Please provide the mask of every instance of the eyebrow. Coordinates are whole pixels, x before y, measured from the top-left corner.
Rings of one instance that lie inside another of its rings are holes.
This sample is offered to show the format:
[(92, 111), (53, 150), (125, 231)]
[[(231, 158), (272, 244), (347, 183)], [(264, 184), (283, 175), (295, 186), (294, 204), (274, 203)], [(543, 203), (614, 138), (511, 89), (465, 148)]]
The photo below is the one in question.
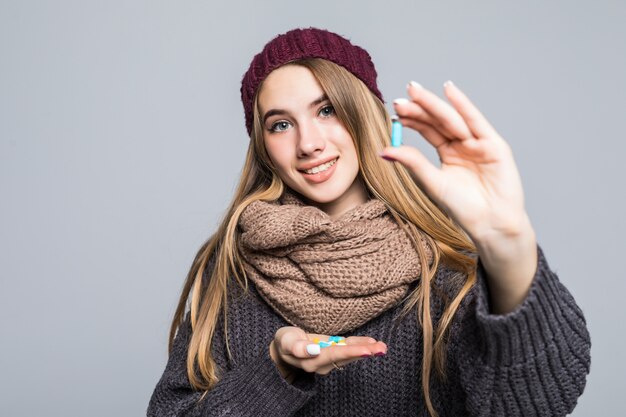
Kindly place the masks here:
[[(272, 109), (265, 113), (263, 117), (263, 123), (265, 123), (268, 118), (275, 115), (283, 115), (289, 113), (285, 110), (281, 109)], [(325, 101), (329, 100), (327, 95), (326, 94), (322, 94), (322, 95), (313, 101), (309, 104), (309, 108), (315, 107)]]

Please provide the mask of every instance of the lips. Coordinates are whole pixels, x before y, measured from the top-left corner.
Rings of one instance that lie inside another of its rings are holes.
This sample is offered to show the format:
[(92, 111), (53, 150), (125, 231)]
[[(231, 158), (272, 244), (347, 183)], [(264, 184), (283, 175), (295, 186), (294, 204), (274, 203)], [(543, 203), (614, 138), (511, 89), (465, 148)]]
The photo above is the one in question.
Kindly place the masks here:
[(333, 166), (336, 161), (336, 159), (335, 159), (328, 162), (312, 168), (303, 172), (310, 174), (314, 174), (320, 172), (326, 171), (328, 169), (332, 166)]
[[(308, 182), (316, 184), (324, 182), (330, 178), (334, 173), (339, 162), (339, 158), (336, 158), (337, 160), (334, 164), (324, 171), (310, 174), (302, 171), (300, 171), (303, 176)], [(335, 158), (332, 158), (322, 163), (322, 164), (334, 160)], [(313, 166), (319, 166), (319, 163)]]
[(338, 156), (334, 156), (316, 161), (314, 161), (304, 164), (296, 169), (300, 170), (299, 171), (303, 172), (305, 171), (324, 164), (329, 162), (335, 159), (338, 159)]

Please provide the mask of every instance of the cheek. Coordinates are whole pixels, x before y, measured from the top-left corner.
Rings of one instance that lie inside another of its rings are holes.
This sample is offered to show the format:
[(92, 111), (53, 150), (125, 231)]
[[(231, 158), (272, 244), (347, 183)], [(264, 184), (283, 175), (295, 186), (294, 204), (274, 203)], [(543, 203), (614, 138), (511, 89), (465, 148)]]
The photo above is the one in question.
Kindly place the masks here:
[(359, 167), (359, 161), (357, 153), (351, 138), (350, 137), (350, 141), (346, 144), (345, 151), (349, 161), (351, 170), (352, 171), (356, 172), (358, 175)]
[(279, 144), (275, 143), (266, 143), (266, 150), (270, 159), (273, 163), (276, 169), (283, 171), (287, 169), (291, 166), (291, 159), (289, 150)]
[(354, 159), (356, 162), (357, 158), (358, 160), (357, 153), (354, 143), (352, 139), (349, 135), (345, 135), (341, 143), (341, 145), (344, 154), (348, 155), (350, 159)]

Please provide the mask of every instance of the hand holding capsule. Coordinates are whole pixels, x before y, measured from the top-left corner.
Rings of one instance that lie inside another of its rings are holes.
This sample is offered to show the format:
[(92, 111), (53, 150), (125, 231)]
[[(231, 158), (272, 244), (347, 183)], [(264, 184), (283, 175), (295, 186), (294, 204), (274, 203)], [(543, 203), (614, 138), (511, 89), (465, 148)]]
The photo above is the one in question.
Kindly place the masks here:
[(399, 162), (406, 167), (418, 185), (464, 229), (476, 245), (481, 258), (490, 278), (489, 282), (492, 292), (495, 312), (509, 312), (522, 302), (530, 286), (536, 267), (536, 243), (534, 231), (524, 207), (524, 199), (521, 179), (510, 147), (463, 92), (451, 82), (444, 83), (444, 90), (450, 104), (413, 81), (408, 87), (409, 100), (401, 99), (394, 101), (395, 110), (404, 126), (415, 129), (436, 149), (441, 163), (441, 167), (436, 167), (416, 148), (408, 146), (386, 147), (380, 155), (386, 159)]

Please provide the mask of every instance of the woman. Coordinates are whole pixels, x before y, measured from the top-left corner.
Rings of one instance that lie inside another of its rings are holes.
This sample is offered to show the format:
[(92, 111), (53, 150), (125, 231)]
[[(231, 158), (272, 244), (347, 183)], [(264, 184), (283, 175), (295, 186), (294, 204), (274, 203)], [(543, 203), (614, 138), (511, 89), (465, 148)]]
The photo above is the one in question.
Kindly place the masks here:
[[(170, 359), (149, 403), (148, 415), (223, 416), (429, 415), (436, 416), (564, 415), (571, 412), (583, 390), (590, 363), (590, 342), (582, 312), (545, 261), (524, 206), (522, 185), (509, 147), (462, 92), (449, 81), (443, 86), (450, 105), (412, 81), (408, 87), (409, 99), (394, 100), (394, 108), (403, 125), (416, 130), (437, 149), (442, 167), (435, 167), (414, 147), (389, 147), (391, 124), (376, 83), (376, 71), (368, 53), (335, 33), (312, 28), (292, 30), (271, 40), (253, 60), (242, 81), (241, 94), (251, 141), (240, 183), (223, 223), (199, 251), (187, 277), (170, 332)], [(347, 346), (320, 347), (316, 340), (328, 341), (331, 335), (344, 335)]]

